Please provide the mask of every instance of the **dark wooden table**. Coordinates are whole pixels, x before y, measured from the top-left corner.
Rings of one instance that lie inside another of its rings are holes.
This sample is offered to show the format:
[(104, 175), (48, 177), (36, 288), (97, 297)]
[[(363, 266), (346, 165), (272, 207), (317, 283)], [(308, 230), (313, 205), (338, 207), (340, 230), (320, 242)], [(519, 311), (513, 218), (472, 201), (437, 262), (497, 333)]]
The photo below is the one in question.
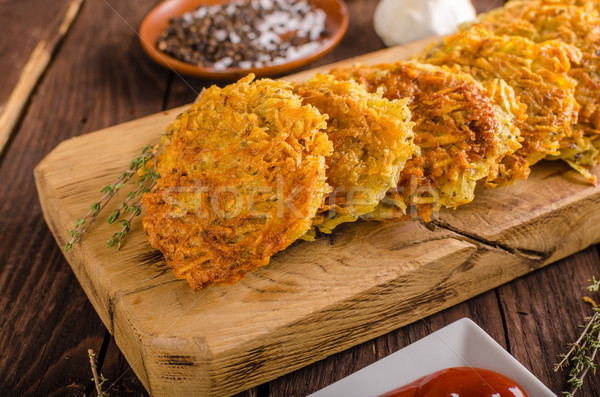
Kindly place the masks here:
[[(94, 395), (87, 352), (90, 347), (98, 353), (99, 369), (109, 380), (111, 396), (146, 395), (145, 391), (93, 309), (44, 222), (34, 185), (33, 167), (62, 140), (190, 102), (201, 88), (213, 82), (190, 78), (182, 79), (154, 64), (142, 53), (135, 32), (145, 14), (156, 4), (158, 0), (86, 0), (70, 31), (56, 52), (30, 100), (6, 151), (0, 159), (0, 396), (41, 395)], [(579, 323), (591, 311), (581, 298), (592, 275), (600, 276), (600, 260), (597, 247), (591, 247), (577, 254), (454, 307), (243, 393), (249, 396), (282, 396), (305, 395), (340, 379), (462, 317), (470, 317), (556, 393), (565, 389), (566, 374), (553, 372), (554, 364), (569, 342), (576, 339)], [(7, 100), (34, 47), (64, 13), (69, 0), (2, 0), (0, 4), (0, 75), (0, 109)], [(340, 46), (312, 67), (383, 48), (383, 44), (374, 33), (371, 21), (376, 0), (347, 0), (351, 15), (350, 28)], [(600, 396), (600, 377), (591, 375), (582, 395)], [(474, 0), (479, 12), (502, 4), (501, 0)]]

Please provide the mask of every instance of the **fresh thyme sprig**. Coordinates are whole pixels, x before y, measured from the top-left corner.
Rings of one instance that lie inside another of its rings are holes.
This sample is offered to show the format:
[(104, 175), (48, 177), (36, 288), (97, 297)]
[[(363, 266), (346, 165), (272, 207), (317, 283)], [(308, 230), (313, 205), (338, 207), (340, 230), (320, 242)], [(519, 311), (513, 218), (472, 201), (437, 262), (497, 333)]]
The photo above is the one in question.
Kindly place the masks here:
[[(135, 189), (127, 194), (126, 198), (121, 204), (107, 219), (107, 223), (111, 224), (120, 219), (121, 230), (113, 235), (106, 244), (110, 247), (116, 245), (119, 250), (122, 241), (130, 230), (133, 218), (141, 214), (141, 197), (153, 188), (160, 176), (156, 170), (156, 156), (162, 151), (162, 146), (154, 145), (149, 145), (144, 147), (139, 155), (130, 161), (128, 169), (120, 175), (114, 183), (106, 186), (99, 191), (105, 194), (96, 202), (91, 205), (86, 215), (82, 218), (77, 219), (74, 229), (68, 231), (71, 238), (64, 248), (68, 252), (76, 242), (81, 240), (92, 224), (96, 221), (97, 217), (106, 206), (118, 193), (124, 187), (128, 185), (136, 185)], [(131, 214), (126, 220), (121, 218), (127, 213)], [(137, 175), (139, 179), (131, 181)], [(152, 168), (148, 167), (151, 162)]]
[[(122, 229), (118, 232), (114, 233), (110, 240), (107, 242), (107, 246), (110, 247), (117, 245), (117, 249), (120, 249), (122, 241), (131, 228), (131, 222), (134, 217), (140, 215), (141, 211), (141, 196), (136, 203), (136, 204), (129, 207), (125, 211), (132, 212), (128, 219), (121, 219), (120, 224), (122, 225)], [(117, 210), (110, 217), (118, 216)], [(150, 185), (150, 189), (148, 191), (155, 185), (155, 181)], [(142, 189), (146, 191), (146, 188)], [(108, 223), (113, 223), (114, 219), (113, 221)]]
[[(561, 393), (568, 397), (574, 396), (579, 389), (583, 386), (585, 378), (590, 370), (595, 373), (598, 366), (596, 359), (600, 345), (600, 308), (592, 298), (585, 296), (582, 298), (593, 306), (594, 315), (587, 319), (587, 324), (582, 326), (583, 330), (580, 336), (571, 346), (568, 352), (564, 355), (562, 359), (554, 368), (555, 372), (560, 370), (567, 362), (571, 362), (572, 366), (567, 383), (571, 386), (571, 390)], [(588, 286), (588, 291), (597, 293), (600, 289), (600, 281), (593, 277), (590, 286)]]

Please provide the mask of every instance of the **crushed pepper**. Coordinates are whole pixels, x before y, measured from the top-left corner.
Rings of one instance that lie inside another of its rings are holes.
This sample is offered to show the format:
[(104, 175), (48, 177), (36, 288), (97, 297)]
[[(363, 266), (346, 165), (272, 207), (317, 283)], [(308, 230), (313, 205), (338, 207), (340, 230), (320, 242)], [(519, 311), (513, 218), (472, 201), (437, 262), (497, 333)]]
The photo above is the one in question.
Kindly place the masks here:
[(325, 12), (311, 4), (306, 0), (239, 0), (232, 2), (209, 6), (203, 6), (171, 20), (168, 27), (161, 34), (156, 44), (159, 50), (184, 62), (220, 70), (228, 68), (240, 68), (244, 69), (281, 64), (301, 58), (313, 52), (321, 46), (325, 35)]

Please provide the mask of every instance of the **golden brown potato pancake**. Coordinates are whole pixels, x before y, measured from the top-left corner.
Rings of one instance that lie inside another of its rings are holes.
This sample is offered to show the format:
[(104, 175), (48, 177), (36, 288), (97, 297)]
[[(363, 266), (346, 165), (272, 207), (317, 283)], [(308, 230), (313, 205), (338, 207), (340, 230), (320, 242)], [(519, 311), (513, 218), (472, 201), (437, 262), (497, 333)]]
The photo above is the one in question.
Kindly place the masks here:
[(414, 144), (410, 112), (406, 106), (407, 100), (401, 99), (390, 100), (381, 97), (381, 93), (370, 93), (363, 87), (352, 80), (339, 81), (330, 75), (318, 74), (316, 77), (295, 87), (295, 92), (303, 98), (303, 103), (313, 105), (323, 114), (328, 114), (327, 133), (334, 147), (333, 155), (327, 158), (327, 180), (333, 191), (315, 219), (314, 224), (321, 232), (330, 233), (338, 225), (344, 222), (352, 222), (362, 215), (372, 212), (390, 188), (396, 186), (400, 173), (408, 159), (418, 152), (418, 147)]
[[(516, 122), (523, 138), (522, 148), (516, 152), (513, 158), (507, 158), (506, 162), (522, 162), (526, 160), (531, 166), (548, 155), (558, 155), (562, 139), (572, 136), (572, 126), (577, 120), (579, 106), (574, 97), (576, 82), (568, 74), (572, 62), (580, 62), (581, 52), (576, 48), (558, 41), (548, 41), (538, 44), (524, 37), (512, 36), (499, 36), (477, 26), (470, 29), (447, 38), (420, 58), (426, 62), (436, 65), (447, 65), (454, 71), (466, 72), (487, 87), (493, 81), (500, 78), (513, 88), (518, 99), (527, 106), (527, 120)], [(510, 181), (499, 178), (496, 185), (503, 185)]]
[(573, 137), (565, 139), (562, 143), (560, 156), (555, 156), (548, 158), (552, 160), (563, 160), (587, 179), (590, 183), (597, 184), (596, 176), (591, 173), (591, 169), (600, 163), (600, 131), (594, 129), (587, 125), (580, 124), (573, 126), (574, 132)]
[[(499, 164), (502, 159), (519, 148), (519, 130), (513, 126), (514, 119), (524, 118), (523, 107), (515, 106), (513, 115), (511, 105), (506, 105), (508, 112), (491, 102), (490, 96), (501, 98), (506, 102), (516, 102), (512, 89), (500, 82), (493, 86), (494, 92), (488, 92), (468, 74), (452, 73), (448, 69), (414, 62), (402, 62), (372, 66), (357, 66), (331, 71), (337, 78), (344, 79), (352, 78), (367, 87), (370, 92), (382, 91), (387, 99), (409, 98), (408, 106), (411, 111), (416, 144), (421, 148), (421, 154), (410, 159), (402, 171), (396, 188), (389, 191), (383, 203), (367, 218), (374, 219), (387, 219), (402, 218), (408, 212), (420, 215), (426, 220), (441, 207), (455, 207), (472, 201), (477, 181), (487, 178), (494, 180), (501, 171)], [(527, 174), (528, 167), (516, 171)]]
[[(590, 174), (590, 169), (600, 162), (600, 150), (591, 148), (595, 143), (599, 142), (598, 135), (600, 127), (600, 52), (600, 17), (596, 10), (577, 5), (575, 1), (561, 1), (538, 0), (534, 1), (511, 1), (505, 7), (494, 10), (479, 17), (475, 24), (489, 30), (498, 35), (524, 36), (536, 42), (543, 42), (549, 40), (558, 40), (581, 49), (582, 57), (580, 62), (571, 66), (569, 76), (576, 80), (575, 98), (580, 106), (577, 128), (573, 128), (573, 136), (562, 139), (560, 148), (561, 154), (556, 158), (562, 158), (592, 181), (596, 178)], [(461, 27), (466, 30), (472, 24)], [(587, 0), (587, 6), (594, 3)]]
[(267, 264), (273, 254), (284, 249), (310, 229), (312, 220), (329, 189), (326, 180), (326, 157), (332, 154), (332, 146), (325, 133), (326, 117), (313, 107), (302, 104), (302, 99), (293, 93), (289, 84), (265, 79), (252, 82), (254, 76), (250, 76), (223, 88), (213, 86), (204, 92), (197, 103), (181, 114), (171, 126), (156, 168), (161, 176), (155, 188), (143, 198), (146, 211), (143, 223), (150, 244), (162, 252), (178, 278), (185, 279), (196, 290), (214, 283), (223, 284), (235, 283), (251, 271)]

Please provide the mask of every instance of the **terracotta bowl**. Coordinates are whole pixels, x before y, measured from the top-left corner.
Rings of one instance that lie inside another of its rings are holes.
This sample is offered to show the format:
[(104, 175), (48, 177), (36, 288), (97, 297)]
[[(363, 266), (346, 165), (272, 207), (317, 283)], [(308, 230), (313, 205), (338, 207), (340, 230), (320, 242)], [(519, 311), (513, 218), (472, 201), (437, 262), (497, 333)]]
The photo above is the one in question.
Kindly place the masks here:
[(154, 8), (143, 20), (140, 29), (140, 40), (144, 50), (152, 59), (161, 65), (182, 74), (213, 79), (234, 79), (242, 77), (251, 72), (259, 76), (279, 75), (303, 66), (325, 55), (337, 45), (345, 33), (348, 25), (348, 14), (346, 4), (341, 0), (308, 0), (313, 4), (324, 10), (327, 16), (325, 26), (327, 35), (322, 44), (315, 52), (302, 58), (282, 64), (277, 65), (245, 69), (237, 68), (217, 69), (193, 65), (176, 59), (156, 49), (156, 42), (161, 32), (168, 27), (169, 20), (182, 15), (203, 5), (211, 5), (229, 2), (233, 0), (166, 0)]

